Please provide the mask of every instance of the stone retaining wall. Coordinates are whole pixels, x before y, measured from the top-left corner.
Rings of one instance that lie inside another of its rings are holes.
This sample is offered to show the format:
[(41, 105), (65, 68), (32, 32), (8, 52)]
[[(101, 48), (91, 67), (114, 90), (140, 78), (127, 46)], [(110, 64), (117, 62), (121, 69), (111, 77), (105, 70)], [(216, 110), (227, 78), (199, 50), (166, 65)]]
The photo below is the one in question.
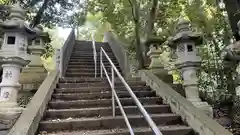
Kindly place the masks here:
[(58, 71), (54, 71), (49, 74), (41, 85), (36, 93), (19, 118), (15, 124), (10, 131), (8, 135), (34, 135), (37, 130), (39, 122), (41, 120), (46, 108), (49, 101), (59, 78), (59, 73)]
[(147, 83), (152, 89), (156, 91), (157, 95), (161, 96), (163, 98), (164, 102), (170, 105), (173, 112), (177, 113), (177, 114), (181, 115), (182, 119), (188, 123), (190, 127), (191, 127), (197, 132), (201, 135), (232, 135), (232, 133), (231, 133), (214, 120), (210, 117), (205, 114), (204, 112), (197, 108), (190, 102), (189, 101), (174, 90), (167, 84), (161, 80), (150, 71), (146, 70), (142, 70), (141, 72), (140, 70), (140, 75), (141, 79)]

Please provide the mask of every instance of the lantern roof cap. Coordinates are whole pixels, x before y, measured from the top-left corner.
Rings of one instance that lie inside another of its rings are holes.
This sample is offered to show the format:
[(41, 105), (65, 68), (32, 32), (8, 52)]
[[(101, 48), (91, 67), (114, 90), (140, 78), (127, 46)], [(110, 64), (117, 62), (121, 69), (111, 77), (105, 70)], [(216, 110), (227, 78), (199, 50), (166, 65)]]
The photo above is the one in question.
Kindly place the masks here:
[(0, 22), (0, 27), (2, 27), (4, 31), (21, 32), (28, 34), (36, 34), (36, 31), (29, 26), (29, 25), (24, 22), (25, 21), (25, 17), (26, 11), (20, 6), (20, 2), (17, 2), (17, 3), (10, 7), (10, 14), (8, 18), (8, 19), (1, 23)]
[(168, 45), (171, 46), (169, 47), (176, 48), (176, 46), (177, 46), (179, 42), (189, 41), (193, 41), (198, 45), (202, 43), (202, 37), (200, 33), (196, 32), (195, 32), (192, 30), (190, 21), (182, 17), (178, 20), (177, 24), (176, 29), (175, 28), (176, 33), (174, 37), (169, 38), (169, 42), (172, 43)]
[(26, 10), (25, 10), (20, 6), (20, 2), (18, 2), (12, 6), (10, 10), (10, 14), (9, 17), (10, 19), (17, 18), (23, 20), (25, 19)]

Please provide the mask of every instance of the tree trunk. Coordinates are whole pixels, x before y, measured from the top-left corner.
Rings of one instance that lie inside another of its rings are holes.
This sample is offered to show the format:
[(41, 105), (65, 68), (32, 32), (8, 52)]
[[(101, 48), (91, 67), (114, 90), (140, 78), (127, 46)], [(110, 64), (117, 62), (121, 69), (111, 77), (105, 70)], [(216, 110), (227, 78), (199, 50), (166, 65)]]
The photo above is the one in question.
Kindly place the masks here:
[(240, 37), (238, 33), (239, 30), (237, 26), (237, 23), (240, 19), (240, 1), (238, 0), (224, 0), (224, 1), (226, 8), (228, 14), (229, 20), (233, 34), (237, 41), (240, 40)]
[(147, 37), (153, 35), (154, 24), (156, 15), (157, 8), (158, 4), (158, 0), (152, 0), (152, 5), (151, 9), (149, 13), (149, 18), (147, 22), (147, 31), (146, 29), (147, 33)]
[(140, 25), (139, 22), (135, 22), (136, 24), (135, 23), (135, 28), (136, 42), (135, 43), (136, 47), (136, 51), (137, 59), (139, 63), (139, 65), (138, 69), (143, 69), (144, 67), (144, 60), (141, 53), (142, 53), (141, 44), (140, 40), (139, 29)]
[(158, 0), (152, 0), (152, 6), (149, 12), (149, 17), (147, 21), (146, 34), (145, 36), (146, 40), (143, 44), (143, 50), (144, 66), (145, 66), (149, 65), (150, 61), (150, 60), (147, 55), (147, 53), (149, 50), (149, 46), (148, 41), (152, 39), (151, 38), (154, 34), (153, 35), (154, 25), (156, 14), (158, 4)]
[(139, 23), (140, 18), (139, 13), (139, 3), (135, 0), (129, 0), (129, 1), (132, 6), (132, 12), (135, 25), (135, 43), (134, 41), (136, 48), (136, 58), (138, 62), (138, 69), (143, 69), (144, 67), (144, 60), (141, 53), (142, 53), (140, 38), (140, 32), (139, 34), (140, 30), (139, 32), (140, 26), (140, 21)]
[(134, 0), (132, 1), (135, 1), (135, 18), (136, 16), (135, 21), (135, 29), (136, 43), (135, 42), (136, 48), (136, 53), (139, 64), (139, 67), (137, 68), (142, 69), (144, 68), (144, 63), (143, 58), (141, 52), (142, 54), (142, 50), (140, 46), (141, 46), (140, 37), (140, 33), (139, 28), (140, 30), (140, 25), (139, 18), (140, 20), (139, 13), (139, 4)]

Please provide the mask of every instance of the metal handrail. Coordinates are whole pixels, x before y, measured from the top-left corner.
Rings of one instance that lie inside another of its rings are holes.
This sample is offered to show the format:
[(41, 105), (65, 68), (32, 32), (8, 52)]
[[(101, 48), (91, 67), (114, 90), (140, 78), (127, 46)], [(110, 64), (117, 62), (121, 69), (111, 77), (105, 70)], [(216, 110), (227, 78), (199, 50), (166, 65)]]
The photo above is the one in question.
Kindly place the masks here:
[[(120, 73), (116, 67), (113, 63), (112, 61), (103, 48), (101, 46), (100, 55), (100, 74), (102, 78), (103, 76), (103, 69), (104, 71), (106, 76), (112, 90), (112, 101), (113, 117), (115, 117), (115, 97), (121, 112), (123, 116), (129, 130), (131, 135), (135, 135), (134, 134), (133, 130), (129, 122), (125, 112), (116, 93), (114, 85), (115, 81), (114, 79), (115, 79), (114, 73), (116, 72), (116, 73), (120, 80), (124, 85), (128, 91), (133, 100), (143, 115), (145, 119), (148, 123), (150, 127), (154, 133), (156, 135), (163, 135), (158, 128), (152, 119), (142, 105), (130, 87)], [(111, 66), (112, 79), (111, 81), (104, 65), (102, 60), (103, 54), (104, 54)]]
[(93, 56), (95, 67), (95, 79), (97, 76), (97, 55), (95, 42), (94, 33), (92, 33), (92, 44), (93, 52)]

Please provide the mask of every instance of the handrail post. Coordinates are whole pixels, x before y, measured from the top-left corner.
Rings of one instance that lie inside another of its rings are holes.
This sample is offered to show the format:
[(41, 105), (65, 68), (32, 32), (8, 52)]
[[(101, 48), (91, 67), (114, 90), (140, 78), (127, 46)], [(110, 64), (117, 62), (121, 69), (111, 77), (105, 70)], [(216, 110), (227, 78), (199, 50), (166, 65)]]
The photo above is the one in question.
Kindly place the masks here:
[(97, 65), (96, 54), (97, 56), (96, 51), (94, 56), (95, 66), (95, 79), (97, 76)]
[(114, 119), (116, 115), (115, 112), (115, 103), (114, 92), (113, 92), (115, 88), (115, 80), (114, 73), (114, 69), (115, 68), (111, 67), (112, 79), (112, 83), (111, 81), (112, 85), (112, 109), (113, 117)]
[(100, 75), (102, 79), (103, 75), (103, 73), (102, 62), (103, 64), (102, 59), (102, 47), (100, 50)]
[(110, 63), (111, 64), (112, 78), (110, 78), (110, 76), (107, 71), (103, 63), (101, 65), (102, 70), (103, 70), (110, 85), (112, 92), (113, 96), (112, 94), (113, 100), (112, 99), (113, 111), (113, 117), (115, 117), (115, 101), (116, 101), (119, 107), (120, 111), (122, 114), (126, 124), (129, 130), (130, 134), (130, 135), (134, 135), (134, 133), (130, 123), (125, 112), (118, 96), (117, 95), (116, 91), (114, 87), (115, 87), (115, 71), (118, 76), (119, 76), (119, 73), (116, 68), (114, 64), (113, 66), (111, 59), (110, 61), (108, 56), (109, 55), (107, 55), (102, 47), (101, 48), (101, 53), (103, 52), (106, 57), (106, 58)]
[[(108, 55), (102, 47), (101, 46), (100, 56), (101, 54), (100, 60), (101, 58), (101, 70), (103, 69), (107, 79), (112, 89), (113, 95), (112, 97), (114, 97), (116, 100), (120, 110), (129, 129), (131, 135), (134, 135), (134, 133), (126, 115), (118, 97), (116, 92), (114, 88), (115, 74), (114, 76), (115, 71), (117, 76), (124, 85), (127, 90), (135, 103), (150, 127), (154, 133), (156, 135), (163, 135), (148, 113), (143, 106), (128, 84), (127, 83), (125, 79), (123, 78), (121, 74), (113, 63), (109, 56)], [(111, 80), (107, 71), (105, 67), (102, 62), (102, 52), (110, 64), (111, 66), (112, 80)], [(115, 105), (114, 101), (116, 101), (112, 98), (113, 114), (114, 117), (115, 115)]]

